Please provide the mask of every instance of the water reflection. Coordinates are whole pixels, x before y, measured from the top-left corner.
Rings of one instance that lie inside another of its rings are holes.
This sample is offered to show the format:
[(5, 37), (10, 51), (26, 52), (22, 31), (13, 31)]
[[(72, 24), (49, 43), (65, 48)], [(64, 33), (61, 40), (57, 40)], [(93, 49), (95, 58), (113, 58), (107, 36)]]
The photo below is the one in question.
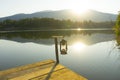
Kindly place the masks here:
[(15, 41), (23, 43), (26, 42), (34, 42), (34, 43), (50, 45), (54, 44), (54, 42), (52, 40), (52, 36), (61, 36), (61, 35), (65, 37), (65, 40), (66, 38), (69, 44), (70, 45), (77, 41), (82, 41), (82, 42), (87, 44), (88, 45), (94, 44), (100, 42), (107, 41), (115, 39), (115, 36), (113, 31), (111, 30), (82, 30), (78, 31), (74, 30), (73, 31), (71, 30), (69, 31), (33, 31), (23, 32), (25, 31), (21, 32), (16, 32), (6, 33), (2, 33), (0, 34), (0, 38), (3, 39)]
[(73, 45), (71, 45), (74, 50), (76, 51), (80, 51), (84, 49), (87, 45), (85, 43), (79, 42), (74, 43)]
[(120, 71), (120, 61), (119, 57), (120, 57), (119, 53), (120, 51), (115, 47), (116, 45), (115, 36), (113, 32), (111, 31), (94, 31), (96, 30), (90, 31), (83, 31), (79, 30), (81, 31), (63, 31), (57, 32), (59, 31), (47, 32), (30, 32), (24, 33), (26, 32), (18, 33), (6, 33), (0, 34), (0, 70), (2, 70), (18, 66), (31, 63), (37, 62), (42, 60), (51, 59), (55, 59), (54, 40), (51, 36), (56, 35), (63, 35), (66, 41), (67, 39), (68, 43), (68, 54), (66, 55), (60, 55), (60, 63), (66, 66), (79, 74), (83, 75), (84, 76), (90, 80), (120, 80), (120, 75), (119, 77)]
[(80, 28), (76, 29), (79, 31), (82, 29)]

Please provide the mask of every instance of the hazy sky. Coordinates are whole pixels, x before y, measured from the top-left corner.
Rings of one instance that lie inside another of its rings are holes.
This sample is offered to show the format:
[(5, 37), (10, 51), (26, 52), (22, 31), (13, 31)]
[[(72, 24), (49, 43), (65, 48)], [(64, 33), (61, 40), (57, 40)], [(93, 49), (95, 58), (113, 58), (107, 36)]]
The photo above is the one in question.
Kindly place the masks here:
[(87, 8), (99, 11), (108, 13), (112, 13), (117, 14), (117, 13), (120, 9), (120, 0), (0, 0), (0, 17), (2, 17), (16, 14), (21, 13), (31, 13), (38, 12), (44, 10), (54, 10), (69, 9), (78, 9), (76, 10), (89, 9)]

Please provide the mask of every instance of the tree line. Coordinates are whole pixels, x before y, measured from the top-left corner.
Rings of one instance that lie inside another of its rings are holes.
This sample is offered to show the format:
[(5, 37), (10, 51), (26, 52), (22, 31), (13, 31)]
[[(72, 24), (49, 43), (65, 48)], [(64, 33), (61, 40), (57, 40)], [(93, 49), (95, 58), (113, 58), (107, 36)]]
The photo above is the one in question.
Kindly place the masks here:
[(64, 20), (59, 20), (51, 18), (25, 18), (27, 19), (15, 20), (8, 19), (0, 22), (0, 30), (34, 30), (38, 29), (36, 30), (41, 29), (63, 29), (78, 28), (112, 28), (115, 24), (115, 22), (114, 21), (98, 22), (94, 22), (90, 20), (88, 21), (80, 21)]

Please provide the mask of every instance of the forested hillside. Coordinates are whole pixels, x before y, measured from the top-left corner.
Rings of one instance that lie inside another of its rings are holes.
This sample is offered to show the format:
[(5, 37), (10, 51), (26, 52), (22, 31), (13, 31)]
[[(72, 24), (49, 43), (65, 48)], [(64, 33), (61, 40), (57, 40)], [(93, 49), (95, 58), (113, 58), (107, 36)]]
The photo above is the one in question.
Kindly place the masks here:
[(51, 18), (25, 18), (27, 19), (15, 20), (10, 20), (10, 19), (2, 21), (1, 23), (0, 21), (0, 30), (34, 30), (49, 29), (69, 29), (73, 28), (71, 29), (76, 28), (112, 28), (115, 24), (115, 22), (114, 21), (98, 22), (94, 22), (90, 20), (88, 21), (79, 21), (63, 20), (59, 20)]

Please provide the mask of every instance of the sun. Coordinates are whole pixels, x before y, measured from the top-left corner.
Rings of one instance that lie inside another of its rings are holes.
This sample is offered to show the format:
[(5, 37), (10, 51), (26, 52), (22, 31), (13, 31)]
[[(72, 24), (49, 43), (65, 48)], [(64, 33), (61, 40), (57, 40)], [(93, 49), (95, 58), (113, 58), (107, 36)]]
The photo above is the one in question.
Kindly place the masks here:
[(76, 14), (83, 14), (89, 10), (86, 8), (74, 8), (73, 10), (72, 8), (72, 12)]
[(72, 2), (71, 0), (70, 9), (71, 9), (73, 13), (80, 14), (84, 14), (86, 12), (90, 9), (90, 1), (88, 0), (73, 0)]

